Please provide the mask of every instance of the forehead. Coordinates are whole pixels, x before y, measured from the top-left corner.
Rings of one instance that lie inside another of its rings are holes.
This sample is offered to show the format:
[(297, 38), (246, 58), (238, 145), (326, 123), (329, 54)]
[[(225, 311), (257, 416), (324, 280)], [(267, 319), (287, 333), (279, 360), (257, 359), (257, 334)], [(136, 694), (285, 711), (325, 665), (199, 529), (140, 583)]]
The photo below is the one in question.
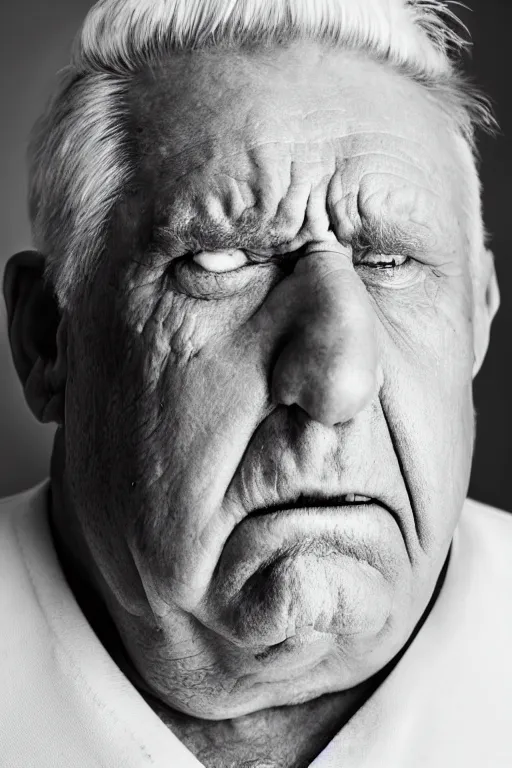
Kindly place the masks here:
[(457, 208), (457, 172), (452, 139), (447, 118), (429, 92), (388, 67), (358, 53), (302, 42), (280, 49), (246, 52), (224, 51), (178, 54), (161, 66), (139, 75), (131, 95), (134, 134), (137, 138), (142, 180), (151, 189), (158, 221), (166, 226), (219, 225), (224, 232), (232, 231), (243, 221), (260, 222), (272, 238), (293, 239), (298, 224), (303, 221), (313, 198), (319, 217), (322, 198), (326, 210), (338, 206), (337, 223), (349, 239), (364, 205), (370, 217), (373, 208), (387, 206), (389, 215), (413, 220), (431, 233), (456, 230), (460, 217)]

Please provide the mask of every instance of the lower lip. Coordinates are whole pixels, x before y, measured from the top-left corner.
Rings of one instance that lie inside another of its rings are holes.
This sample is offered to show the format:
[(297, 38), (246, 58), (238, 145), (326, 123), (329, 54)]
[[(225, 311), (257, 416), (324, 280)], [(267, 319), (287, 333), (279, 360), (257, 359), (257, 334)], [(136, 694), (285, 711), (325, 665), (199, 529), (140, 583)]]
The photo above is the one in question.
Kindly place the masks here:
[[(254, 645), (256, 638), (245, 618), (254, 586), (259, 592), (258, 610), (272, 612), (270, 593), (256, 585), (268, 583), (276, 588), (275, 600), (284, 604), (288, 598), (282, 581), (302, 577), (300, 570), (311, 556), (313, 564), (318, 557), (324, 567), (320, 578), (325, 582), (331, 559), (339, 581), (345, 568), (350, 589), (345, 597), (354, 604), (363, 592), (374, 604), (380, 594), (389, 597), (390, 587), (395, 581), (396, 573), (406, 558), (406, 551), (400, 529), (393, 515), (379, 504), (365, 503), (328, 507), (305, 507), (270, 511), (266, 514), (250, 515), (238, 523), (225, 543), (211, 587), (211, 604), (216, 606), (216, 613), (226, 617), (228, 633), (235, 624), (237, 629), (233, 637), (243, 646)], [(260, 662), (270, 662), (274, 657), (289, 654), (291, 664), (303, 652), (300, 648), (313, 645), (321, 653), (326, 639), (321, 637), (327, 625), (323, 619), (316, 625), (315, 637), (299, 637), (279, 642), (285, 632), (266, 632), (265, 638), (266, 649), (261, 648)], [(343, 627), (341, 620), (336, 631), (342, 634), (355, 631), (353, 623)], [(353, 587), (361, 577), (362, 593)], [(308, 594), (312, 594), (312, 584), (308, 582)], [(364, 632), (367, 623), (363, 616)], [(360, 575), (361, 566), (365, 573)]]
[(392, 524), (402, 537), (402, 528), (399, 521), (394, 513), (386, 507), (376, 502), (364, 502), (360, 503), (317, 507), (311, 506), (278, 509), (274, 507), (267, 511), (263, 510), (251, 513), (240, 522), (237, 527), (245, 526), (253, 520), (255, 524), (259, 520), (269, 525), (286, 521), (290, 523), (295, 520), (312, 524), (312, 530), (320, 530), (325, 526), (331, 527), (334, 523), (359, 518), (375, 521), (376, 517), (388, 524)]
[(281, 642), (269, 647), (264, 651), (255, 655), (256, 660), (264, 666), (273, 664), (276, 660), (280, 660), (288, 671), (287, 675), (289, 676), (289, 670), (297, 667), (303, 676), (306, 662), (308, 666), (315, 666), (333, 646), (333, 636), (323, 634), (312, 630), (302, 632)]
[(262, 562), (271, 551), (304, 541), (308, 538), (316, 539), (325, 534), (329, 537), (334, 533), (339, 539), (341, 546), (347, 542), (349, 551), (353, 551), (360, 539), (363, 548), (382, 552), (383, 542), (386, 541), (386, 552), (392, 550), (396, 553), (405, 546), (400, 527), (394, 515), (381, 505), (373, 503), (358, 504), (327, 507), (309, 507), (274, 510), (245, 517), (234, 529), (224, 546), (221, 562), (226, 570), (230, 571), (234, 563), (244, 560), (247, 566), (244, 572), (249, 573), (253, 562), (255, 568), (259, 568)]

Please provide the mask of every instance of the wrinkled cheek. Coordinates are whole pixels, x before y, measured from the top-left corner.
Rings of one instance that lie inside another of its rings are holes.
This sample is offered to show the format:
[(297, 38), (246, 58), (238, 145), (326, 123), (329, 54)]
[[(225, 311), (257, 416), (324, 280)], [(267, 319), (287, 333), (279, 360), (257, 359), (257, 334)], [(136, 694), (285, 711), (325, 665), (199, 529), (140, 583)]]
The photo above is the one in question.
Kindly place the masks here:
[(131, 454), (136, 452), (141, 434), (149, 434), (157, 420), (158, 401), (155, 396), (157, 384), (149, 374), (153, 367), (147, 348), (127, 326), (117, 306), (107, 307), (103, 304), (90, 311), (90, 315), (102, 319), (95, 323), (77, 323), (73, 331), (69, 362), (70, 374), (66, 395), (67, 406), (66, 427), (70, 454), (76, 457), (76, 470), (89, 487), (89, 491), (105, 494), (102, 499), (124, 497), (136, 479)]
[(389, 308), (383, 309), (384, 318), (379, 324), (379, 343), (384, 374), (384, 381), (380, 398), (394, 452), (398, 458), (414, 517), (419, 561), (427, 553), (429, 560), (441, 557), (451, 538), (463, 505), (469, 483), (474, 435), (472, 388), (472, 328), (468, 313), (470, 305), (460, 287), (438, 282), (436, 290), (425, 291), (425, 285), (418, 286), (417, 294), (401, 302), (398, 296)]
[(215, 352), (204, 351), (184, 362), (170, 355), (159, 376), (156, 388), (152, 385), (123, 418), (119, 428), (126, 435), (120, 448), (136, 479), (135, 488), (129, 490), (129, 499), (136, 502), (136, 540), (138, 549), (158, 562), (168, 583), (187, 583), (191, 590), (201, 590), (211, 577), (211, 570), (219, 554), (218, 550), (236, 522), (222, 506), (226, 493), (264, 410), (267, 396), (265, 379), (261, 377), (257, 359), (232, 345), (216, 348)]
[[(442, 368), (436, 371), (429, 384), (418, 379), (418, 372), (411, 369), (410, 402), (406, 419), (393, 418), (400, 445), (402, 431), (408, 430), (411, 442), (410, 450), (415, 469), (410, 476), (411, 495), (416, 506), (417, 524), (420, 540), (424, 550), (434, 555), (443, 550), (452, 536), (466, 496), (469, 482), (474, 435), (473, 410), (470, 379), (455, 377), (451, 371), (444, 376)], [(413, 385), (415, 375), (417, 384)]]

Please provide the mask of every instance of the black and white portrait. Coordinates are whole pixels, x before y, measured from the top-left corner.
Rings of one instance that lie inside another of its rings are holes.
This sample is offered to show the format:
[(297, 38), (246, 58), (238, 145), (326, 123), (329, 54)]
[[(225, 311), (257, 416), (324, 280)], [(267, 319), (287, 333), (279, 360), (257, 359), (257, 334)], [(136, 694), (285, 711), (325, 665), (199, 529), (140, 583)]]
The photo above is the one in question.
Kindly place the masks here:
[(475, 1), (473, 10), (440, 0), (111, 0), (38, 3), (25, 0), (3, 11), (2, 254), (0, 500), (0, 768), (511, 768), (512, 762), (512, 535), (510, 355), (512, 284), (509, 223), (510, 145), (507, 138), (511, 4)]

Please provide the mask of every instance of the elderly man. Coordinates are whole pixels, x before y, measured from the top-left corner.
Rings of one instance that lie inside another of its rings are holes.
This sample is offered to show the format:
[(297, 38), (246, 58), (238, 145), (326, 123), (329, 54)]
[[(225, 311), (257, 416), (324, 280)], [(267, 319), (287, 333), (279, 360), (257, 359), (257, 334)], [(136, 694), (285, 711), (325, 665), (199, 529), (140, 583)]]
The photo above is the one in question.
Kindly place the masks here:
[(512, 766), (512, 608), (512, 521), (505, 514), (466, 499), (474, 436), (472, 381), (484, 358), (498, 297), (492, 257), (485, 245), (472, 143), (474, 125), (491, 121), (483, 102), (468, 89), (449, 55), (457, 41), (437, 0), (102, 0), (89, 12), (61, 86), (34, 131), (30, 152), (30, 209), (37, 252), (18, 253), (8, 264), (4, 282), (13, 357), (31, 410), (41, 421), (58, 423), (49, 482), (3, 503), (0, 532), (1, 613), (1, 765), (7, 768), (119, 767), (390, 768)]

